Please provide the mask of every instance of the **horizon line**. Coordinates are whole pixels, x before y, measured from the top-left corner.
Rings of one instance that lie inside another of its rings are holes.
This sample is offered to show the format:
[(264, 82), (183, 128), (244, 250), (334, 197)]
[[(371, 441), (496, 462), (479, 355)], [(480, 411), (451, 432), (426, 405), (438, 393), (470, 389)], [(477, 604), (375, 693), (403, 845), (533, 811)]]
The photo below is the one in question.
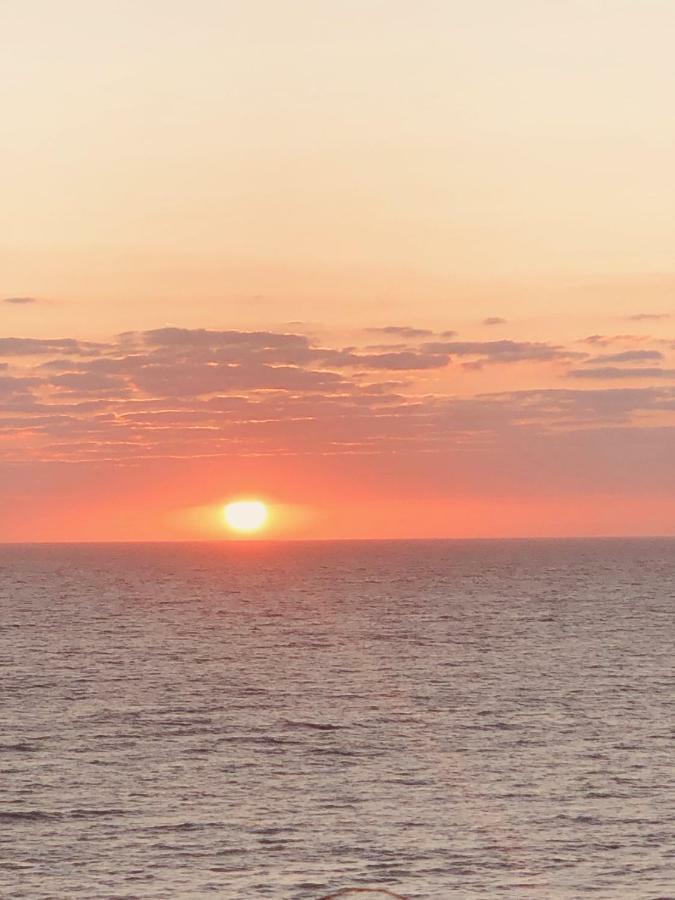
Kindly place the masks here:
[(675, 534), (612, 534), (584, 535), (577, 535), (500, 536), (444, 537), (343, 538), (243, 538), (128, 540), (34, 540), (0, 541), (0, 547), (33, 546), (113, 546), (200, 545), (250, 545), (364, 543), (453, 543), (488, 542), (492, 543), (586, 541), (627, 541), (675, 540)]

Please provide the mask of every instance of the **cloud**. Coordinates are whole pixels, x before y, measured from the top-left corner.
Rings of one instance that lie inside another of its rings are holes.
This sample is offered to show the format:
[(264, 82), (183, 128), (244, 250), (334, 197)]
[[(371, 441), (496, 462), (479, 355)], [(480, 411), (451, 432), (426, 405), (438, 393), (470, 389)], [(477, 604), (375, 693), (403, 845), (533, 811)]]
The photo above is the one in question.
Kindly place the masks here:
[(0, 376), (0, 399), (4, 405), (10, 400), (15, 401), (18, 397), (27, 402), (32, 405), (33, 401), (32, 391), (40, 385), (40, 380), (35, 378), (22, 376), (8, 376), (4, 374)]
[(106, 345), (89, 342), (84, 342), (69, 338), (59, 339), (38, 339), (9, 337), (0, 339), (0, 357), (25, 356), (37, 356), (54, 353), (60, 353), (81, 356), (89, 356), (98, 352)]
[(632, 379), (645, 378), (666, 379), (675, 377), (675, 369), (665, 369), (658, 367), (644, 367), (626, 368), (609, 366), (584, 369), (576, 369), (572, 370), (568, 373), (568, 377), (583, 379), (604, 379), (608, 380), (617, 379)]
[(645, 336), (629, 334), (607, 335), (594, 334), (579, 340), (578, 343), (583, 343), (593, 345), (608, 346), (614, 344), (628, 344), (641, 343), (649, 339)]
[(348, 365), (361, 367), (374, 370), (383, 369), (398, 371), (409, 370), (407, 371), (441, 368), (447, 366), (449, 362), (449, 357), (448, 353), (420, 352), (405, 350), (391, 352), (386, 352), (374, 354), (352, 354), (349, 362), (345, 361), (339, 365)]
[(362, 352), (353, 347), (338, 349), (316, 346), (304, 335), (269, 332), (212, 331), (204, 329), (181, 329), (172, 327), (137, 333), (127, 333), (120, 336), (120, 347), (132, 352), (137, 365), (147, 365), (164, 363), (172, 365), (179, 360), (197, 365), (250, 366), (254, 361), (262, 365), (300, 367), (312, 366), (323, 369), (361, 368), (375, 370), (390, 369), (396, 371), (435, 368), (447, 365), (449, 358), (447, 353), (427, 351), (423, 348), (395, 350), (383, 347), (381, 352)]
[(365, 330), (369, 333), (374, 333), (394, 336), (409, 339), (413, 339), (431, 336), (433, 335), (433, 331), (426, 329), (417, 328), (408, 326), (386, 326), (382, 327), (372, 327)]
[(478, 366), (493, 363), (507, 364), (528, 361), (535, 361), (544, 362), (575, 359), (580, 355), (560, 346), (541, 342), (521, 342), (509, 340), (482, 342), (432, 342), (423, 344), (422, 349), (432, 353), (440, 354), (444, 353), (462, 357), (468, 356), (475, 357), (475, 362)]
[(586, 363), (591, 364), (624, 363), (637, 362), (659, 361), (664, 358), (663, 354), (659, 351), (653, 350), (630, 350), (611, 354), (606, 354), (590, 358)]
[(69, 372), (51, 377), (48, 383), (53, 387), (60, 390), (65, 390), (71, 393), (80, 395), (93, 393), (97, 396), (104, 396), (110, 393), (118, 397), (130, 394), (129, 388), (125, 380), (111, 375), (92, 372)]
[[(320, 346), (305, 336), (267, 331), (250, 332), (168, 328), (124, 334), (107, 343), (95, 344), (69, 339), (4, 338), (0, 350), (10, 361), (0, 363), (0, 458), (22, 464), (28, 460), (72, 462), (100, 460), (122, 464), (160, 458), (202, 459), (241, 456), (412, 454), (474, 454), (477, 461), (506, 447), (524, 448), (526, 440), (555, 442), (564, 431), (605, 427), (634, 428), (640, 416), (675, 416), (675, 388), (663, 383), (675, 373), (661, 367), (580, 365), (569, 374), (575, 380), (649, 378), (661, 383), (643, 387), (570, 387), (456, 397), (446, 392), (427, 395), (416, 373), (443, 368), (454, 358), (471, 367), (494, 364), (567, 362), (585, 357), (555, 343), (518, 341), (431, 341), (412, 348), (387, 345), (377, 351)], [(634, 351), (615, 362), (641, 363), (657, 351)]]
[(633, 414), (650, 411), (664, 411), (675, 410), (675, 387), (646, 387), (572, 389), (566, 388), (541, 389), (481, 395), (478, 399), (497, 405), (505, 405), (518, 421), (528, 420), (546, 423), (556, 426), (561, 422), (574, 425), (603, 424), (610, 422), (629, 422)]
[(9, 304), (16, 305), (26, 305), (33, 304), (38, 302), (36, 298), (28, 296), (17, 296), (13, 297), (4, 298), (2, 302)]
[(183, 348), (189, 347), (202, 349), (211, 348), (245, 347), (251, 349), (266, 349), (284, 347), (307, 347), (310, 340), (303, 335), (263, 331), (247, 332), (227, 330), (190, 329), (174, 327), (165, 327), (141, 332), (132, 332), (121, 335), (123, 339), (136, 338), (146, 345), (162, 347)]
[(500, 325), (507, 324), (507, 320), (503, 318), (495, 316), (491, 316), (484, 319), (482, 324), (486, 326), (495, 326)]
[(626, 318), (631, 321), (641, 322), (642, 321), (655, 321), (669, 319), (671, 314), (665, 313), (638, 313), (627, 316)]
[(140, 367), (134, 375), (133, 383), (142, 393), (173, 397), (198, 397), (222, 392), (243, 391), (297, 391), (312, 392), (336, 389), (342, 387), (348, 388), (349, 384), (339, 374), (305, 369), (294, 366), (274, 365), (213, 365), (178, 362), (170, 365), (152, 365)]

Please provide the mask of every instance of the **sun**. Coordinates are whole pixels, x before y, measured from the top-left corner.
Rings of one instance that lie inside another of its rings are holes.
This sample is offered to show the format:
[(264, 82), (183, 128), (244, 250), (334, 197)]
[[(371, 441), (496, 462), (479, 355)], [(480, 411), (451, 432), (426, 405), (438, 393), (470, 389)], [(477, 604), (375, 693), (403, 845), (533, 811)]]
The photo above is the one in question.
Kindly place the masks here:
[(223, 509), (223, 515), (226, 525), (235, 532), (249, 534), (259, 531), (266, 525), (269, 515), (268, 505), (259, 500), (240, 500), (227, 503)]

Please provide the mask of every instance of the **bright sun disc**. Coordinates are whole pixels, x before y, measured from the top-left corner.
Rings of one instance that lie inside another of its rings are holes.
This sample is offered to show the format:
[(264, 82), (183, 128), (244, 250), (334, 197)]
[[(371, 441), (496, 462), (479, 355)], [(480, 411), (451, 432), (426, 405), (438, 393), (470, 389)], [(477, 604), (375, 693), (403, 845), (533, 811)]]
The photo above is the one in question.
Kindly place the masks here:
[(232, 501), (224, 506), (223, 514), (226, 524), (230, 529), (242, 533), (250, 533), (260, 530), (265, 524), (268, 518), (268, 510), (266, 504), (257, 500)]

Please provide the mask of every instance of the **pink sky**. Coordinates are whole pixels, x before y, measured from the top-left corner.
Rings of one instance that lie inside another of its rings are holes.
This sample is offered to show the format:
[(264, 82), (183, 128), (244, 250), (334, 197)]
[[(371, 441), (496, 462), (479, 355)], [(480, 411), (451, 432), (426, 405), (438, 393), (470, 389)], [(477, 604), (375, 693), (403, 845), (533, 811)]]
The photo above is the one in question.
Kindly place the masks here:
[(666, 1), (550, 4), (536, 0), (408, 3), (401, 0), (252, 0), (249, 4), (174, 0), (93, 4), (72, 0), (55, 5), (28, 0), (4, 4), (0, 18), (3, 118), (0, 145), (0, 499), (0, 540), (176, 539), (225, 536), (217, 513), (228, 498), (244, 495), (265, 498), (276, 511), (268, 534), (280, 537), (440, 537), (599, 534), (675, 534), (675, 320), (673, 252), (675, 119), (666, 89), (675, 73), (671, 44), (675, 7)]

